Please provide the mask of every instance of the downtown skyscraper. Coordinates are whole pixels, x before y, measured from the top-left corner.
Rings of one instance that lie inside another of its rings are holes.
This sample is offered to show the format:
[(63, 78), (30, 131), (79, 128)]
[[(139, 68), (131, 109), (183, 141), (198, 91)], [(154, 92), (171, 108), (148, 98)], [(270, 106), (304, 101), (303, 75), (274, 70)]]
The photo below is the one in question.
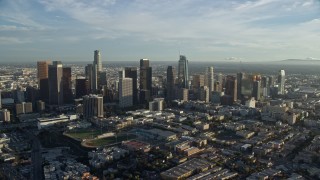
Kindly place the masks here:
[(168, 66), (167, 71), (167, 98), (166, 98), (168, 102), (170, 102), (175, 99), (175, 85), (176, 71), (174, 67), (172, 66)]
[(184, 55), (180, 55), (180, 58), (178, 64), (178, 80), (179, 86), (180, 88), (184, 88), (189, 89), (189, 76), (188, 61)]
[(232, 96), (232, 100), (235, 101), (237, 100), (237, 79), (233, 76), (229, 75), (228, 77), (227, 75), (225, 86), (225, 94), (230, 96), (231, 98)]
[(125, 70), (119, 72), (119, 85), (118, 89), (119, 95), (119, 107), (123, 108), (127, 107), (131, 107), (133, 104), (133, 80), (134, 79), (125, 77)]
[(49, 101), (49, 83), (48, 76), (49, 78), (48, 71), (48, 66), (52, 64), (52, 62), (50, 61), (38, 61), (37, 64), (37, 73), (39, 89), (39, 98), (48, 103)]
[(132, 91), (133, 105), (135, 105), (139, 103), (138, 100), (137, 78), (138, 78), (137, 67), (125, 67), (125, 78), (132, 78)]
[(96, 117), (101, 118), (104, 116), (103, 101), (103, 97), (99, 95), (95, 95), (91, 94), (89, 95), (83, 96), (83, 115), (85, 119), (90, 119)]
[(152, 82), (152, 67), (150, 67), (150, 61), (147, 59), (141, 59), (140, 62), (140, 102), (142, 103), (149, 102), (150, 98), (151, 100)]
[(92, 64), (88, 64), (85, 68), (86, 79), (90, 80), (89, 81), (90, 92), (92, 93), (96, 93), (97, 92), (99, 87), (100, 87), (100, 82), (99, 78), (102, 79), (100, 80), (105, 79), (100, 77), (101, 76), (106, 74), (102, 72), (102, 66), (101, 55), (99, 50), (95, 50), (94, 53), (94, 59)]
[(96, 92), (98, 88), (98, 84), (97, 65), (95, 64), (89, 64), (85, 67), (85, 71), (86, 79), (88, 79), (89, 83), (89, 88), (91, 93), (95, 93)]
[(209, 92), (209, 98), (211, 101), (212, 93), (214, 90), (214, 67), (210, 66), (212, 67), (207, 67), (206, 70), (206, 82), (207, 82), (206, 86), (208, 86)]
[(95, 50), (94, 53), (94, 59), (93, 64), (96, 65), (97, 65), (97, 72), (101, 72), (102, 70), (102, 66), (101, 55), (99, 50)]
[(278, 76), (278, 83), (279, 85), (278, 94), (283, 94), (281, 95), (285, 94), (285, 72), (284, 70), (280, 70)]
[(62, 105), (63, 103), (63, 87), (62, 83), (63, 71), (63, 66), (61, 62), (62, 61), (53, 61), (53, 64), (48, 66), (48, 75), (49, 87), (49, 104), (52, 105)]
[(72, 82), (71, 84), (72, 80), (71, 82), (72, 76), (71, 71), (71, 67), (63, 67), (62, 85), (63, 87), (63, 99), (64, 103), (66, 103), (71, 104), (73, 101)]

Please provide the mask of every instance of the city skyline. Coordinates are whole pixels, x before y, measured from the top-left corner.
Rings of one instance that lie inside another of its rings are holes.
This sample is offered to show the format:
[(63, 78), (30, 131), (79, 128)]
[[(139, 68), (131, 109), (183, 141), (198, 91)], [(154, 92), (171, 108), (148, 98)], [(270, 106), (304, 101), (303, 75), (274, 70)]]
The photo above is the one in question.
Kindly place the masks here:
[(49, 1), (38, 0), (28, 1), (13, 1), (5, 0), (0, 2), (0, 62), (11, 61), (35, 61), (48, 59), (55, 60), (61, 60), (65, 62), (80, 61), (92, 61), (92, 50), (99, 49), (102, 53), (101, 61), (133, 61), (145, 57), (155, 61), (176, 61), (179, 53), (187, 55), (191, 61), (208, 61), (231, 60), (254, 61), (266, 61), (290, 59), (320, 59), (320, 53), (317, 49), (320, 45), (320, 39), (318, 35), (320, 24), (319, 13), (320, 1), (312, 0), (286, 0), (282, 1), (270, 0), (244, 1), (191, 1), (171, 1), (155, 2), (151, 1), (143, 2), (137, 0), (124, 3), (119, 1), (111, 0), (99, 0), (90, 2), (69, 0)]

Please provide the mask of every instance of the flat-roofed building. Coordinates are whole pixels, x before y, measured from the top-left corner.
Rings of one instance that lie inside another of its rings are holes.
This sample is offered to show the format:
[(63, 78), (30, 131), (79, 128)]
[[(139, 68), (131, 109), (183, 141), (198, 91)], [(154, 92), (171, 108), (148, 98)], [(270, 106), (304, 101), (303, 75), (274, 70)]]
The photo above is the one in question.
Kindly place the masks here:
[(170, 169), (165, 171), (160, 174), (163, 179), (172, 180), (177, 180), (184, 179), (192, 175), (197, 172), (202, 172), (211, 168), (213, 165), (209, 162), (203, 159), (200, 159), (194, 158), (183, 163)]

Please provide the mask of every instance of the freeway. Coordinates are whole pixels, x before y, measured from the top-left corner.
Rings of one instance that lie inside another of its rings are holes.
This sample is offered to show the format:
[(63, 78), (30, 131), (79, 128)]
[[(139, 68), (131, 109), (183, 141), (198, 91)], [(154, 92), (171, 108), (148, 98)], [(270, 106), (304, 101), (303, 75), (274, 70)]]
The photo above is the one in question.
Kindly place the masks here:
[(42, 180), (43, 178), (42, 160), (41, 144), (37, 136), (36, 136), (31, 132), (25, 129), (23, 129), (28, 135), (31, 140), (32, 138), (32, 145), (31, 156), (32, 166), (31, 179), (36, 180)]
[(4, 163), (0, 165), (0, 174), (4, 176), (0, 176), (0, 178), (4, 178), (10, 180), (25, 180), (27, 179), (23, 177), (16, 169), (11, 166), (13, 165), (6, 163)]
[(43, 179), (42, 176), (43, 172), (42, 171), (42, 163), (41, 150), (41, 146), (40, 142), (36, 136), (33, 141), (32, 148), (32, 152), (31, 157), (33, 168), (32, 175), (32, 179), (35, 180), (39, 180)]
[(13, 124), (1, 124), (0, 129), (1, 130), (7, 130), (19, 128), (32, 127), (37, 127), (37, 123), (35, 122), (21, 122), (23, 123)]

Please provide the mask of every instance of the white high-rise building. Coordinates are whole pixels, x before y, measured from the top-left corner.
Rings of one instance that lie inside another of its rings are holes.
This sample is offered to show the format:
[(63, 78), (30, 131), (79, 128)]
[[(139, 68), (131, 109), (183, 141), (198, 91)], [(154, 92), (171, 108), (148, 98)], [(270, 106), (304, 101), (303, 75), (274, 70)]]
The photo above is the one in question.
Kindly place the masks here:
[(278, 94), (285, 94), (285, 72), (284, 70), (280, 70), (279, 72), (278, 79), (279, 86), (279, 90)]
[(119, 74), (119, 107), (123, 108), (125, 107), (129, 107), (133, 106), (133, 92), (132, 88), (133, 86), (133, 82), (132, 78), (125, 78), (124, 76), (125, 72), (124, 71), (120, 71)]
[(97, 72), (101, 72), (102, 70), (102, 66), (101, 55), (99, 50), (95, 50), (94, 53), (94, 60), (93, 64), (97, 65)]
[(211, 99), (212, 95), (213, 90), (214, 92), (214, 68), (212, 65), (211, 67), (207, 67), (206, 70), (206, 79), (207, 83), (206, 85), (208, 86), (209, 92), (209, 99)]

